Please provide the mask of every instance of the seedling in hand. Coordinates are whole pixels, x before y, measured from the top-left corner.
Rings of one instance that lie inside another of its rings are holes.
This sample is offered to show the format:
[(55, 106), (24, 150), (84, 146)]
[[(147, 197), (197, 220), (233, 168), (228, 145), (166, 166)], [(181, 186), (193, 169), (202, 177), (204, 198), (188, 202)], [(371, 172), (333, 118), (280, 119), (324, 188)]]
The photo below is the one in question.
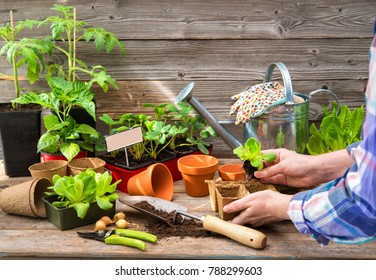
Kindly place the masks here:
[(254, 178), (254, 173), (257, 169), (259, 171), (263, 169), (264, 165), (264, 161), (269, 162), (273, 162), (276, 158), (276, 153), (261, 153), (261, 145), (256, 139), (251, 137), (247, 140), (243, 146), (240, 146), (234, 149), (233, 152), (236, 155), (243, 161), (243, 168), (247, 174), (247, 178)]

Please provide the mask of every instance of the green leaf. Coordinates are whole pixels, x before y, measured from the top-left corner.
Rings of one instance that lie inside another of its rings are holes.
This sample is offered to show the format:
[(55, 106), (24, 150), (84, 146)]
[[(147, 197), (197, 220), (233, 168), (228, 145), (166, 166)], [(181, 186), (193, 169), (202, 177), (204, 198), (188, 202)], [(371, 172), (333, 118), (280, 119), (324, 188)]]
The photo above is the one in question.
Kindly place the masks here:
[(250, 161), (251, 165), (256, 168), (258, 169), (256, 170), (262, 170), (263, 166), (262, 158), (258, 156), (259, 157), (254, 158), (251, 160)]
[(86, 216), (88, 209), (89, 211), (90, 204), (88, 203), (80, 202), (76, 202), (78, 203), (74, 203), (73, 206), (77, 213), (77, 216), (82, 219)]
[(51, 131), (60, 130), (64, 127), (68, 126), (69, 124), (69, 122), (61, 122), (57, 116), (53, 114), (49, 115), (46, 115), (44, 118), (44, 126), (46, 127), (47, 131)]
[(274, 153), (263, 153), (262, 155), (262, 159), (266, 161), (267, 162), (273, 162), (276, 158), (276, 154)]
[(80, 151), (80, 148), (78, 144), (74, 143), (61, 143), (60, 150), (63, 155), (67, 158), (68, 162), (70, 162), (73, 158), (77, 156)]
[(37, 144), (37, 152), (44, 151), (48, 150), (51, 151), (51, 149), (48, 149), (52, 147), (52, 150), (52, 151), (56, 149), (57, 146), (60, 139), (60, 137), (59, 135), (55, 135), (48, 132), (47, 132), (40, 137)]
[(105, 35), (101, 33), (95, 33), (94, 42), (95, 45), (97, 50), (100, 51), (104, 48), (105, 42)]
[(90, 135), (94, 137), (98, 137), (99, 136), (98, 133), (95, 128), (91, 127), (90, 125), (84, 124), (80, 124), (79, 126), (75, 128), (75, 131), (79, 133), (86, 134)]
[(247, 149), (248, 156), (250, 160), (256, 158), (259, 154), (261, 150), (261, 145), (256, 139), (251, 137), (246, 141), (245, 146), (244, 144), (246, 151)]

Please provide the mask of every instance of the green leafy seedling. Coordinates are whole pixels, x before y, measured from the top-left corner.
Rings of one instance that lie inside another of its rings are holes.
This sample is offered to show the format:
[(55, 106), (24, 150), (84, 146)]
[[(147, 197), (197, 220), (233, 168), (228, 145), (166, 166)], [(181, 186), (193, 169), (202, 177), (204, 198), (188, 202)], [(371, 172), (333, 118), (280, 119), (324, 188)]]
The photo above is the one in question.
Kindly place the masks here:
[(252, 137), (247, 140), (243, 146), (240, 146), (234, 149), (233, 152), (236, 155), (243, 161), (249, 161), (251, 165), (252, 166), (258, 170), (262, 170), (263, 168), (263, 161), (270, 162), (274, 161), (276, 158), (276, 154), (274, 153), (261, 153), (261, 144), (254, 138)]
[(53, 186), (49, 187), (50, 192), (47, 192), (47, 195), (57, 195), (58, 199), (51, 204), (58, 208), (64, 208), (73, 207), (80, 218), (83, 219), (86, 215), (91, 203), (96, 202), (101, 209), (106, 210), (110, 209), (113, 205), (113, 202), (117, 200), (118, 196), (116, 192), (116, 188), (121, 179), (112, 184), (112, 177), (108, 171), (101, 173), (97, 173), (90, 168), (74, 176), (63, 176), (55, 175), (53, 178)]

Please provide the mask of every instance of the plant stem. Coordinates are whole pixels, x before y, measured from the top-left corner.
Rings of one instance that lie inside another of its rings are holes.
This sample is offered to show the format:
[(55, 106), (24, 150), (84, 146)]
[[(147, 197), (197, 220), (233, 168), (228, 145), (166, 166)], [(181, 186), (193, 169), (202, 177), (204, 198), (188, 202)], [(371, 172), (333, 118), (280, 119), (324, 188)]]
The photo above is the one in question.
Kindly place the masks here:
[(76, 8), (74, 8), (74, 20), (73, 37), (73, 59), (72, 72), (72, 76), (74, 82), (75, 80), (75, 73), (76, 57)]
[[(17, 65), (16, 56), (16, 51), (15, 51), (12, 56), (13, 72), (13, 74), (16, 98), (18, 98), (20, 94), (20, 91), (18, 77)], [(12, 10), (10, 10), (10, 14), (11, 32), (11, 39), (14, 44), (15, 39), (14, 28), (13, 14)], [(20, 109), (19, 108), (19, 104), (17, 103), (14, 105), (16, 110)]]

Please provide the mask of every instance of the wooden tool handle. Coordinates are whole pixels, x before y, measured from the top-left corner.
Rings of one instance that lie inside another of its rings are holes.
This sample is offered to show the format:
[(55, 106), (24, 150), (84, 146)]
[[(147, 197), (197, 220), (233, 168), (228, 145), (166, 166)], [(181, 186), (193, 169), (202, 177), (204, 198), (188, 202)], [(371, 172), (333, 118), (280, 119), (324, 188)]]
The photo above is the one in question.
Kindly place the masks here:
[(243, 226), (227, 222), (221, 219), (211, 215), (207, 215), (202, 218), (203, 223), (203, 227), (207, 230), (221, 234), (226, 236), (238, 242), (253, 248), (258, 249), (262, 249), (266, 246), (267, 240), (266, 235), (260, 232), (250, 228)]

